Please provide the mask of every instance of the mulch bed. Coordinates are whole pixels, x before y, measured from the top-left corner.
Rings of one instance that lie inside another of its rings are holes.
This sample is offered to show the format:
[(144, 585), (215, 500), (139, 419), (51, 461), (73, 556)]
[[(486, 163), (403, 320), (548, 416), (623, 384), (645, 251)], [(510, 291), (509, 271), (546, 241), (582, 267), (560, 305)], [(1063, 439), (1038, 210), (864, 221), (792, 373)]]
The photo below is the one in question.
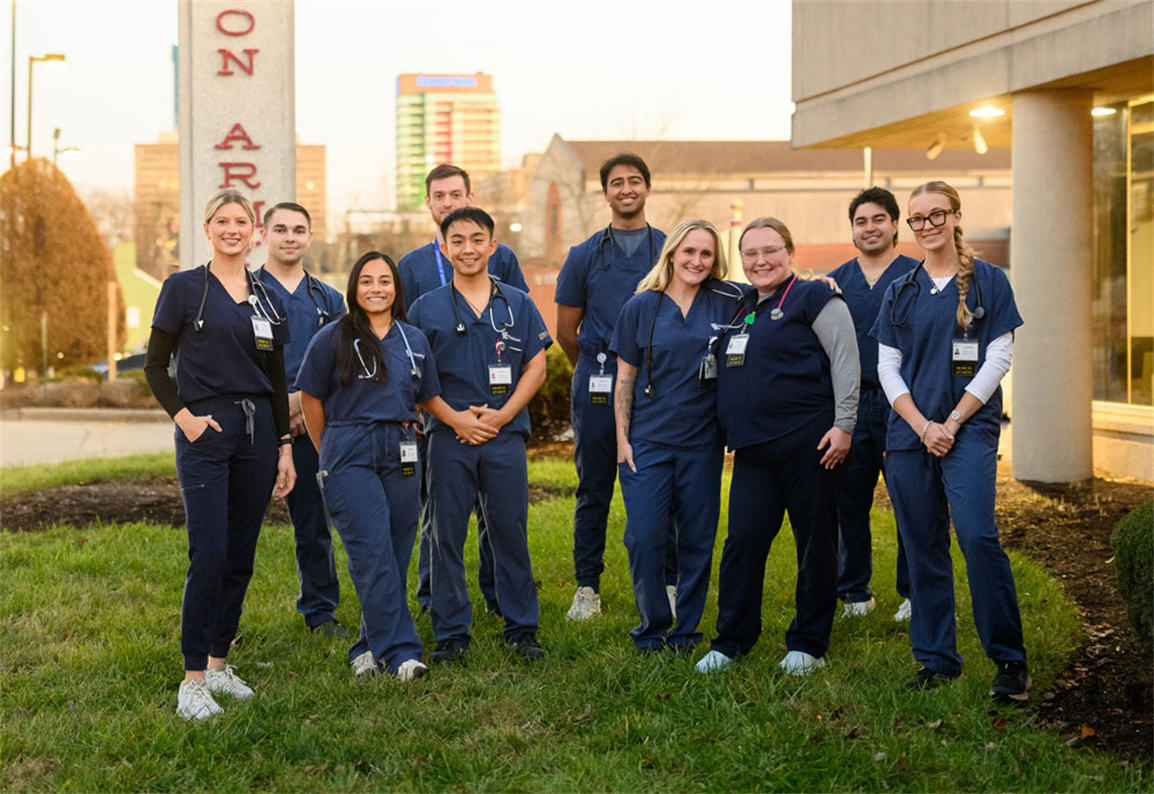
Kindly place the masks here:
[[(1008, 464), (999, 469), (997, 516), (1004, 545), (1030, 556), (1057, 578), (1083, 611), (1085, 642), (1050, 692), (1036, 691), (1032, 700), (1043, 724), (1060, 733), (1071, 745), (1093, 745), (1130, 761), (1149, 763), (1154, 755), (1154, 665), (1135, 640), (1116, 589), (1110, 535), (1114, 525), (1124, 514), (1153, 495), (1149, 484), (1099, 479), (1073, 485), (1025, 484), (1011, 478)], [(146, 522), (183, 528), (184, 513), (175, 477), (162, 477), (141, 481), (108, 481), (77, 484), (6, 499), (0, 507), (0, 530), (31, 531), (57, 524), (83, 526), (96, 522), (111, 523)], [(273, 501), (267, 517), (268, 523), (289, 523), (283, 502)], [(877, 503), (889, 507), (883, 486), (878, 488)], [(532, 501), (550, 498), (554, 495), (533, 489)]]

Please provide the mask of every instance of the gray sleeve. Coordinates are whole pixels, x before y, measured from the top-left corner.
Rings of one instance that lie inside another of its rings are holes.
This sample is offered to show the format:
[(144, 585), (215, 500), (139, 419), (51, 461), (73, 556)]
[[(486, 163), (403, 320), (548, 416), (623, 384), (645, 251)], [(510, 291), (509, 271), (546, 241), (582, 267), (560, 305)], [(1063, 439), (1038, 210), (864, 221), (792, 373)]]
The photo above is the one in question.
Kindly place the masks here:
[(855, 430), (860, 387), (860, 361), (855, 330), (849, 309), (843, 300), (834, 298), (828, 301), (813, 323), (812, 328), (830, 361), (835, 404), (835, 417), (834, 426), (850, 434)]

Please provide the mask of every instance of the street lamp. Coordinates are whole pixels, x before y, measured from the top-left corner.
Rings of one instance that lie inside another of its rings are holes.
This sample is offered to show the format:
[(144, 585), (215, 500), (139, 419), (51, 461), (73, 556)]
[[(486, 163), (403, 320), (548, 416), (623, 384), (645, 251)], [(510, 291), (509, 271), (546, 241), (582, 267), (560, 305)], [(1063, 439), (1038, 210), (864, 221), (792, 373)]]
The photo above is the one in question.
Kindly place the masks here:
[(53, 164), (55, 167), (59, 155), (64, 154), (66, 155), (74, 153), (78, 153), (81, 151), (80, 147), (73, 146), (63, 147), (59, 147), (59, 140), (62, 130), (58, 127), (54, 129), (53, 140)]
[(48, 62), (61, 67), (66, 67), (66, 61), (65, 54), (51, 53), (44, 56), (29, 56), (28, 85), (28, 104), (26, 150), (27, 159), (31, 160), (32, 154), (31, 146), (32, 140), (32, 129), (33, 65), (38, 62)]

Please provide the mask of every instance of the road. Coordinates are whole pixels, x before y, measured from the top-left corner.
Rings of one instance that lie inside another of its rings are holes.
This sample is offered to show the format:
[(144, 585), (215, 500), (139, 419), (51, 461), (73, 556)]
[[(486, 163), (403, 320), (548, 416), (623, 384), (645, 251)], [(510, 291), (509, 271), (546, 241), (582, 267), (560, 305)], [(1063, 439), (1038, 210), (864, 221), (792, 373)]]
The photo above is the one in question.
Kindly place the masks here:
[(0, 419), (0, 466), (58, 462), (82, 458), (109, 457), (145, 452), (173, 451), (173, 423), (161, 412), (124, 411), (97, 409), (78, 410), (62, 409), (24, 409), (18, 412), (5, 413)]

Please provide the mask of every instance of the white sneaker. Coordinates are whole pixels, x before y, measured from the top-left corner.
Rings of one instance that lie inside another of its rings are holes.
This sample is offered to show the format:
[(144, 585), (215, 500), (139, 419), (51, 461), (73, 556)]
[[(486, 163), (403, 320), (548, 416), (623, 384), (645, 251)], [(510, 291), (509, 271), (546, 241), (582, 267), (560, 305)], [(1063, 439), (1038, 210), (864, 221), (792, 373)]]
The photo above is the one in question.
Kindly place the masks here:
[(373, 677), (379, 675), (380, 670), (372, 655), (371, 651), (366, 651), (351, 661), (351, 666), (356, 677)]
[(875, 609), (876, 605), (876, 599), (872, 597), (865, 602), (844, 603), (842, 614), (843, 618), (863, 617)]
[(912, 608), (911, 600), (907, 598), (902, 603), (892, 618), (896, 622), (905, 622), (911, 620)]
[(578, 588), (574, 596), (572, 604), (566, 615), (567, 620), (583, 621), (601, 615), (600, 596), (592, 587), (585, 586)]
[(712, 650), (698, 661), (695, 667), (696, 672), (701, 673), (708, 673), (717, 672), (725, 669), (733, 663), (734, 660), (715, 650)]
[(409, 659), (404, 662), (397, 668), (396, 677), (399, 681), (406, 682), (411, 681), (424, 676), (428, 671), (428, 667), (417, 659)]
[(676, 620), (677, 614), (676, 608), (677, 592), (677, 587), (674, 585), (666, 585), (666, 591), (673, 619)]
[(221, 712), (221, 708), (212, 697), (204, 678), (197, 678), (180, 685), (178, 692), (178, 702), (177, 715), (187, 720), (198, 720), (207, 718)]
[(805, 675), (813, 670), (825, 666), (824, 658), (816, 658), (802, 651), (789, 651), (778, 666), (790, 675), (799, 676)]
[(225, 662), (217, 667), (205, 671), (205, 680), (208, 691), (213, 694), (219, 695), (224, 694), (239, 699), (245, 699), (253, 696), (255, 691), (236, 675), (233, 668)]

